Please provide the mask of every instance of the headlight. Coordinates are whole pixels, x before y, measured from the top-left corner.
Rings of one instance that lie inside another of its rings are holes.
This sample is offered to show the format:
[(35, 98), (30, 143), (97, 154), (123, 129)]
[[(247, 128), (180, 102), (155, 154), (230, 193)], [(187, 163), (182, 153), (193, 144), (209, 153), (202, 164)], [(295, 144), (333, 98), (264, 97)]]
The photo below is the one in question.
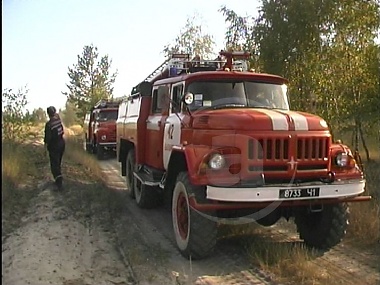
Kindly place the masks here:
[(208, 163), (208, 166), (212, 169), (218, 170), (219, 169), (223, 168), (225, 165), (225, 158), (220, 154), (213, 154), (210, 159)]
[(102, 135), (101, 138), (102, 140), (106, 140), (107, 138), (107, 136), (106, 135)]
[(347, 166), (348, 162), (348, 160), (349, 158), (347, 153), (343, 152), (343, 153), (336, 154), (338, 155), (336, 156), (335, 161), (338, 166), (343, 167)]

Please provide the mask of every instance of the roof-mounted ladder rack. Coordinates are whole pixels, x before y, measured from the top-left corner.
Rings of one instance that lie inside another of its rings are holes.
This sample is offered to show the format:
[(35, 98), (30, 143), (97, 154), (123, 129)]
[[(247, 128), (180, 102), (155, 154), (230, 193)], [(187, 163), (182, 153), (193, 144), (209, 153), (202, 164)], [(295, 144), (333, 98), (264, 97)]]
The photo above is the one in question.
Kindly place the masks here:
[(120, 101), (118, 100), (112, 100), (100, 99), (93, 107), (93, 109), (102, 108), (115, 108), (119, 106)]
[(165, 61), (149, 75), (147, 77), (144, 81), (149, 81), (160, 73), (162, 73), (168, 65), (173, 65), (177, 64), (181, 62), (185, 62), (190, 60), (190, 54), (172, 54), (170, 58)]

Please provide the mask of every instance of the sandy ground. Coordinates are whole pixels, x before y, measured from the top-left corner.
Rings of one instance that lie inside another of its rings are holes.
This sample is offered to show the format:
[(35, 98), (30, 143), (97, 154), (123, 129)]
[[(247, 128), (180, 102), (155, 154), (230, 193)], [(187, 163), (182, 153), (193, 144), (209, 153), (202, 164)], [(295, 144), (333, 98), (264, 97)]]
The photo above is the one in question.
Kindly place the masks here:
[(68, 214), (64, 206), (57, 208), (55, 200), (61, 198), (52, 191), (52, 185), (45, 188), (36, 199), (36, 204), (31, 209), (27, 218), (23, 221), (24, 225), (13, 234), (3, 245), (2, 284), (13, 285), (31, 284), (35, 285), (44, 284), (83, 285), (88, 284), (131, 284), (128, 270), (120, 260), (120, 256), (108, 241), (104, 233), (98, 231), (93, 231)]

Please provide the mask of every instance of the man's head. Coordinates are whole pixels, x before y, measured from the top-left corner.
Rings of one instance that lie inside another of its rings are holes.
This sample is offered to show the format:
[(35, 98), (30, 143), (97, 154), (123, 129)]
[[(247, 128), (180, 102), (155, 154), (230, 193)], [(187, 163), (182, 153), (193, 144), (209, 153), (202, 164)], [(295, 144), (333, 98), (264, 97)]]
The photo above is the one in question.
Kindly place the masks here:
[(47, 113), (49, 117), (53, 117), (56, 113), (56, 110), (54, 106), (51, 106), (47, 108)]

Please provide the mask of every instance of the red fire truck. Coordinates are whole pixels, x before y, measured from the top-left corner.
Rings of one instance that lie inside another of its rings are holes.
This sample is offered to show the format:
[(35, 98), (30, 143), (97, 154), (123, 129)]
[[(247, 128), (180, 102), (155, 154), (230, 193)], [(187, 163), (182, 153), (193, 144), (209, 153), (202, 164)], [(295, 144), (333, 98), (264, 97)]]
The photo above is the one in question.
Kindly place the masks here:
[(211, 253), (216, 243), (218, 223), (243, 217), (265, 226), (273, 225), (282, 217), (294, 220), (301, 238), (307, 245), (318, 248), (327, 249), (339, 243), (345, 234), (348, 221), (348, 202), (368, 201), (371, 196), (364, 196), (365, 179), (352, 151), (344, 144), (333, 141), (326, 121), (316, 115), (290, 110), (288, 100), (287, 87), (288, 81), (280, 76), (254, 72), (248, 69), (249, 52), (221, 52), (217, 60), (203, 61), (198, 58), (190, 59), (189, 55), (178, 54), (166, 61), (133, 90), (130, 96), (120, 104), (117, 137), (117, 156), (131, 196), (141, 208), (156, 207), (161, 201), (170, 203), (174, 233), (178, 248), (183, 256), (197, 259), (205, 257)]
[(84, 130), (85, 138), (86, 150), (92, 153), (96, 154), (98, 159), (103, 159), (107, 151), (108, 152), (116, 152), (116, 121), (118, 114), (119, 101), (105, 100), (101, 100), (93, 106), (89, 112), (85, 115), (84, 124)]

